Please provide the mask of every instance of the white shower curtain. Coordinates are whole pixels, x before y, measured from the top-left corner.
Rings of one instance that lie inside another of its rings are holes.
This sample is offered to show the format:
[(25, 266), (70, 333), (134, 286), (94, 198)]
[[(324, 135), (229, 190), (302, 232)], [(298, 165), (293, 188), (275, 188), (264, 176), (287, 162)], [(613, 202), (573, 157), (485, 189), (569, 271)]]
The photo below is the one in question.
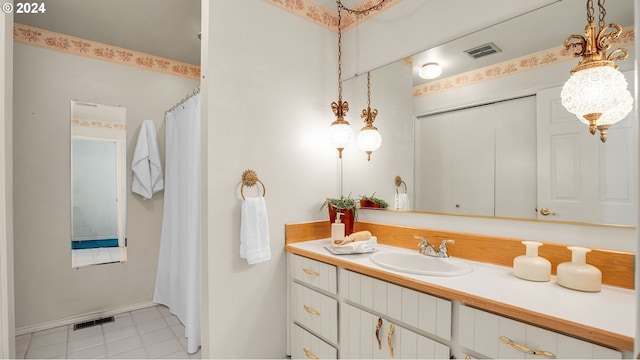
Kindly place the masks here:
[(185, 327), (185, 335), (188, 340), (188, 353), (195, 353), (201, 344), (201, 323), (200, 300), (201, 289), (200, 258), (201, 251), (200, 230), (200, 177), (201, 173), (200, 154), (200, 94), (196, 94), (166, 113), (166, 139), (164, 212), (156, 283), (154, 295), (154, 302), (166, 305), (181, 321)]

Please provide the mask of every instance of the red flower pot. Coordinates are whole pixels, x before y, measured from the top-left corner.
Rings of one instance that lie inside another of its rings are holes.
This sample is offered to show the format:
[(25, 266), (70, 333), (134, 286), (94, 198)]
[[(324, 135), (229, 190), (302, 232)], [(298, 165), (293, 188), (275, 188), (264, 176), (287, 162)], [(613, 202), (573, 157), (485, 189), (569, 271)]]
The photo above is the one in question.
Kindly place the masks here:
[(360, 201), (360, 207), (363, 208), (380, 208), (380, 205), (374, 201), (362, 199)]

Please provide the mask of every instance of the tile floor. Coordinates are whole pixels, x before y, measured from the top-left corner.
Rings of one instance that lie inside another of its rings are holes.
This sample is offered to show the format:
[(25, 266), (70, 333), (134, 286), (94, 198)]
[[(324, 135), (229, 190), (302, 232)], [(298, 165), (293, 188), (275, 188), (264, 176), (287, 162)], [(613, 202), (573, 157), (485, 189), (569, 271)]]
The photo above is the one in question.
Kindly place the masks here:
[(46, 358), (71, 359), (98, 359), (102, 358), (115, 359), (144, 359), (161, 358), (184, 359), (200, 359), (200, 351), (190, 355), (186, 352), (187, 340), (184, 336), (184, 327), (176, 316), (172, 315), (166, 307), (160, 305), (117, 315), (114, 322), (104, 324), (73, 331), (73, 325), (64, 326), (29, 334), (21, 335), (16, 337), (16, 357), (20, 359)]

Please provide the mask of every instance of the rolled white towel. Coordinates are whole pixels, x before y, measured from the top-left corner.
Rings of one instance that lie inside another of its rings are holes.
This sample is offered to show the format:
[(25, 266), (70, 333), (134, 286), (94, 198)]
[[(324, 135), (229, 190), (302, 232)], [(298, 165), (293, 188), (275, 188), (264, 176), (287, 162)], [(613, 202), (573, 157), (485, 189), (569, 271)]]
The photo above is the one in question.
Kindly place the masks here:
[(351, 242), (343, 245), (332, 244), (328, 249), (335, 254), (352, 254), (367, 253), (375, 251), (377, 244), (377, 237), (373, 236), (367, 240)]

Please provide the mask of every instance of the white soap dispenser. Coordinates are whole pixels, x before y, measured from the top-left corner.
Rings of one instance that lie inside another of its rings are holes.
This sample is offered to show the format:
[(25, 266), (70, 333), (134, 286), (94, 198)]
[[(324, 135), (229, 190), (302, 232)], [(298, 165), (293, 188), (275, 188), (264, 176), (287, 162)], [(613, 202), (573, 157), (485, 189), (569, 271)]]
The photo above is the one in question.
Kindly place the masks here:
[(586, 253), (592, 251), (587, 248), (575, 246), (566, 247), (572, 252), (572, 261), (559, 264), (557, 268), (557, 283), (563, 286), (571, 289), (589, 292), (597, 292), (601, 290), (602, 273), (599, 269), (592, 265), (586, 263)]
[(537, 281), (542, 282), (550, 280), (551, 270), (551, 263), (546, 259), (538, 256), (538, 247), (544, 244), (540, 242), (532, 241), (521, 241), (526, 247), (526, 254), (514, 258), (513, 267), (514, 275), (519, 278), (532, 281)]
[(341, 219), (340, 218), (343, 214), (339, 212), (336, 213), (335, 223), (332, 224), (331, 230), (331, 234), (332, 240), (334, 240), (344, 238), (345, 234), (345, 224), (341, 223)]

